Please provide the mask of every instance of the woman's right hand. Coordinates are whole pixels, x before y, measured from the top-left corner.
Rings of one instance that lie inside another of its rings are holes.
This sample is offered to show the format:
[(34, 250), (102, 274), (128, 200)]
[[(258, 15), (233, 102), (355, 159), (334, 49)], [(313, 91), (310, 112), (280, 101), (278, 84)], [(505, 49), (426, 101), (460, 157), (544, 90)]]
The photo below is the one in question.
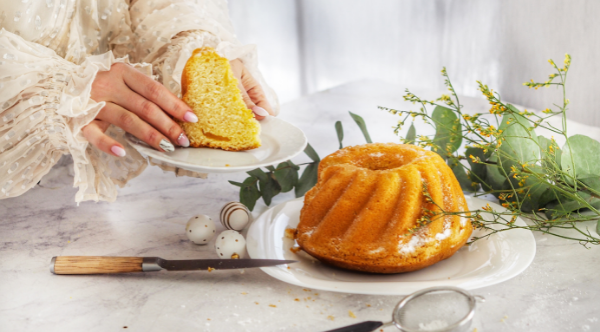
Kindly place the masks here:
[(98, 72), (92, 85), (91, 98), (97, 102), (106, 101), (105, 107), (100, 111), (95, 120), (82, 129), (83, 135), (90, 143), (106, 153), (121, 157), (125, 156), (125, 151), (122, 145), (104, 133), (110, 124), (116, 125), (153, 147), (161, 151), (173, 151), (175, 146), (170, 142), (175, 142), (180, 146), (189, 147), (189, 141), (182, 129), (172, 118), (185, 122), (197, 122), (198, 118), (186, 104), (170, 92), (161, 84), (148, 77), (127, 64), (118, 63), (113, 65), (109, 71)]

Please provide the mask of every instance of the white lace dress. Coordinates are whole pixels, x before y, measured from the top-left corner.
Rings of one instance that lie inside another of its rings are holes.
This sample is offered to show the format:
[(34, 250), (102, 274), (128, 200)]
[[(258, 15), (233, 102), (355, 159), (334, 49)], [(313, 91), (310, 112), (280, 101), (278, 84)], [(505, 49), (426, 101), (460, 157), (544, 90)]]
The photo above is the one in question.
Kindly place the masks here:
[(107, 132), (125, 146), (128, 156), (119, 158), (104, 153), (89, 144), (81, 133), (81, 129), (94, 119), (104, 104), (90, 100), (91, 86), (97, 72), (107, 70), (116, 62), (130, 63), (148, 75), (154, 74), (169, 90), (180, 96), (180, 79), (183, 67), (194, 49), (203, 46), (211, 46), (228, 59), (240, 58), (250, 72), (262, 85), (270, 102), (277, 109), (277, 99), (272, 90), (267, 87), (257, 68), (256, 50), (253, 45), (242, 46), (236, 39), (229, 17), (226, 2), (219, 0), (139, 0), (130, 2), (126, 0), (13, 0), (0, 3), (0, 125), (0, 198), (19, 196), (36, 184), (64, 154), (71, 154), (74, 164), (74, 186), (79, 188), (75, 198), (76, 202), (91, 200), (115, 201), (117, 194), (116, 184), (121, 186), (144, 170), (148, 162), (124, 141), (122, 129), (111, 126)]

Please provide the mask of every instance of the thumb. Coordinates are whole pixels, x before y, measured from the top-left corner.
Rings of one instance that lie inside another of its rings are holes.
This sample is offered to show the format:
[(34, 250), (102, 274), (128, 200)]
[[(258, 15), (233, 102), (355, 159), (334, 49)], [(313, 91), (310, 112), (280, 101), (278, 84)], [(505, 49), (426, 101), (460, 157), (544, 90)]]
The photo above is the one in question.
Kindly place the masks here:
[(257, 120), (261, 120), (270, 114), (266, 111), (266, 110), (256, 105), (252, 100), (248, 94), (244, 86), (241, 81), (242, 80), (238, 80), (238, 87), (242, 95), (243, 100), (246, 105), (247, 108), (253, 111), (254, 115)]

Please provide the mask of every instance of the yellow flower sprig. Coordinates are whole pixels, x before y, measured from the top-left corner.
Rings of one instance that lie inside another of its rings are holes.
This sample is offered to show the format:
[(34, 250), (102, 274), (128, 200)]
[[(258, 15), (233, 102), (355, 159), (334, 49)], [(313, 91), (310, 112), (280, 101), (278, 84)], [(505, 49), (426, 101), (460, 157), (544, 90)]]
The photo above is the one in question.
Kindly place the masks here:
[(562, 76), (562, 74), (567, 72), (571, 64), (571, 56), (567, 53), (563, 62), (564, 67), (560, 68), (558, 66), (552, 59), (547, 60), (559, 73), (554, 73), (549, 75), (548, 79), (544, 82), (534, 82), (533, 79), (528, 82), (522, 83), (529, 88), (533, 88), (537, 90), (538, 88), (543, 87), (548, 87), (551, 85), (562, 85), (565, 83), (555, 83), (553, 82), (556, 77)]
[(486, 85), (484, 85), (481, 81), (477, 81), (480, 90), (491, 106), (489, 113), (494, 114), (500, 115), (507, 111), (507, 107), (501, 102), (499, 97)]

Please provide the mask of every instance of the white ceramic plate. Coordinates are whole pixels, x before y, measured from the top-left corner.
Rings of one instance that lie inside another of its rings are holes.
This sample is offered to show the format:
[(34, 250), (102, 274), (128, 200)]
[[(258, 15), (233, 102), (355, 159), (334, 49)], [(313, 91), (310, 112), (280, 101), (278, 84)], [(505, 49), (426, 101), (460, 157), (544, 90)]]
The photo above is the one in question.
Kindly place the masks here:
[(290, 159), (303, 151), (308, 143), (306, 137), (300, 129), (285, 121), (274, 117), (269, 117), (260, 121), (262, 146), (256, 149), (234, 152), (208, 148), (178, 148), (173, 152), (168, 153), (158, 151), (131, 135), (127, 135), (127, 139), (134, 148), (142, 154), (162, 163), (191, 171), (209, 173), (223, 173), (244, 172), (257, 168), (276, 164)]
[[(290, 259), (300, 261), (289, 265), (290, 269), (284, 266), (262, 268), (263, 271), (275, 278), (288, 283), (307, 288), (348, 293), (382, 295), (405, 295), (427, 287), (447, 285), (460, 287), (469, 290), (493, 285), (517, 276), (529, 266), (535, 256), (536, 246), (535, 240), (531, 231), (518, 229), (497, 233), (487, 239), (477, 241), (472, 246), (464, 246), (450, 258), (418, 271), (408, 273), (389, 275), (366, 274), (338, 269), (323, 264), (302, 251), (297, 254), (292, 253), (289, 249), (293, 246), (295, 241), (284, 237), (285, 228), (296, 228), (303, 203), (303, 197), (277, 205), (268, 210), (252, 223), (247, 234), (247, 249), (251, 258), (260, 259)], [(489, 203), (496, 211), (504, 211), (502, 207), (478, 198), (466, 197), (468, 206), (472, 210), (477, 209)], [(523, 219), (517, 219), (516, 225), (525, 226)], [(474, 235), (479, 231), (475, 230)]]

